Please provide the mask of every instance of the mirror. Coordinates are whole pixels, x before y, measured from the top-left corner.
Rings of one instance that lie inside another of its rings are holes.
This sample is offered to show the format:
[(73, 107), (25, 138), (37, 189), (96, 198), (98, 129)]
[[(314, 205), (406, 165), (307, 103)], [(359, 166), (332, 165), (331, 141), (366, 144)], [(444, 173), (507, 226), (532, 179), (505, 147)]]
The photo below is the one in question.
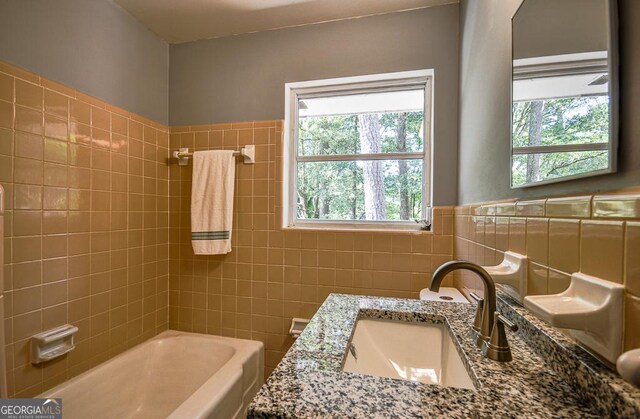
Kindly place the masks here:
[(616, 168), (617, 134), (617, 43), (616, 0), (524, 0), (512, 20), (513, 44), (511, 135), (511, 187), (517, 188), (615, 172)]

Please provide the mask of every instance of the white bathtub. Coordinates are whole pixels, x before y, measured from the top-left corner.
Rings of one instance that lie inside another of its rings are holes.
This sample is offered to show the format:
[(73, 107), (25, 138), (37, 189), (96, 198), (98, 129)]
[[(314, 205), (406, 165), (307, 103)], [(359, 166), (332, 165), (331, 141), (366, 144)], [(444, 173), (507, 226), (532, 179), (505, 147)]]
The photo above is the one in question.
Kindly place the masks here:
[(234, 418), (244, 417), (246, 408), (263, 382), (264, 350), (261, 342), (173, 331), (169, 330), (66, 382), (44, 393), (38, 397), (63, 398), (63, 417), (70, 418)]

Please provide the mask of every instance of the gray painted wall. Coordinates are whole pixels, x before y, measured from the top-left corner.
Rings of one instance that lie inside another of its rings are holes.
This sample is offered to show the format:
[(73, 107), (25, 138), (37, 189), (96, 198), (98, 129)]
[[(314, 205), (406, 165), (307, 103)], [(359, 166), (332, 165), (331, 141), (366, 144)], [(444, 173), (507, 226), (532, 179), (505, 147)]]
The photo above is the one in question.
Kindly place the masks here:
[(168, 93), (169, 49), (168, 45), (142, 26), (123, 10), (108, 0), (0, 0), (0, 59), (24, 68), (47, 78), (69, 86), (107, 102), (161, 123), (168, 123)]
[(619, 0), (620, 38), (619, 46), (620, 62), (620, 140), (617, 173), (589, 178), (521, 189), (510, 189), (510, 111), (511, 55), (511, 17), (522, 0), (462, 0), (460, 14), (461, 39), (460, 78), (460, 102), (458, 204), (464, 204), (503, 199), (540, 197), (557, 195), (598, 192), (640, 185), (640, 120), (637, 116), (640, 106), (640, 51), (633, 41), (640, 39), (640, 2), (636, 0)]
[(175, 45), (170, 46), (170, 125), (183, 125), (239, 121), (284, 119), (284, 83), (290, 82), (430, 68), (435, 70), (434, 161), (434, 205), (450, 205), (456, 203), (458, 83), (458, 5), (454, 4), (413, 11), (291, 28)]

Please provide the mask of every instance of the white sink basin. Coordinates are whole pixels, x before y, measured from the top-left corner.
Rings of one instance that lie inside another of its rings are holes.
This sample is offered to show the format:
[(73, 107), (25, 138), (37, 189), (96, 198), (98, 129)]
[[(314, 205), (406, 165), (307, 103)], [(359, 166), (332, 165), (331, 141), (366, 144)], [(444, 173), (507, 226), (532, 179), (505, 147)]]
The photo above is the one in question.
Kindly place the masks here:
[(415, 323), (377, 319), (362, 319), (358, 321), (350, 344), (356, 350), (348, 350), (342, 371), (347, 372), (406, 380), (452, 387), (475, 389), (471, 380), (445, 326), (437, 324)]

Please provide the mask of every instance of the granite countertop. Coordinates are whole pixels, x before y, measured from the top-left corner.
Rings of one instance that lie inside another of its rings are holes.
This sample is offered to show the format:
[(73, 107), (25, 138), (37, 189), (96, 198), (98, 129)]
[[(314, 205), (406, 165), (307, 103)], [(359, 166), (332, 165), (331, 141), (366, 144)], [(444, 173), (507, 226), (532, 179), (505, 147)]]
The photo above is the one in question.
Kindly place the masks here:
[[(500, 291), (498, 308), (521, 328), (517, 333), (508, 332), (514, 361), (506, 363), (487, 360), (476, 346), (469, 332), (476, 306), (469, 304), (331, 294), (254, 398), (248, 410), (248, 418), (311, 418), (434, 417), (460, 418), (475, 417), (567, 417), (594, 418), (606, 416), (625, 417), (640, 417), (640, 391), (626, 383), (563, 335), (539, 322)], [(342, 372), (343, 358), (355, 324), (359, 318), (377, 318), (441, 324), (446, 325), (476, 389), (445, 387), (401, 380)]]

